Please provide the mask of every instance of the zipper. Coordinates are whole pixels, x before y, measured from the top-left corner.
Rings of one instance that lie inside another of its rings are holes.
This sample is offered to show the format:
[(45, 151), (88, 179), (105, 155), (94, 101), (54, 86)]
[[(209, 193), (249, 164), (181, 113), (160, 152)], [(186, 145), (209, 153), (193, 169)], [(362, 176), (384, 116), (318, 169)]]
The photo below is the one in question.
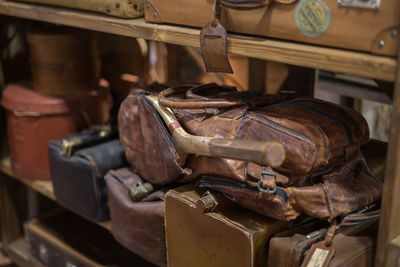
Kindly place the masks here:
[[(197, 181), (195, 185), (198, 186), (210, 187), (215, 186), (221, 186), (235, 188), (258, 192), (262, 192), (255, 186), (251, 186), (246, 184), (231, 180), (219, 179), (206, 176)], [(287, 202), (287, 196), (286, 194), (281, 188), (277, 187), (276, 192), (272, 194), (281, 197), (284, 202)]]
[(145, 96), (149, 94), (145, 92), (141, 92), (143, 93), (139, 93), (139, 94), (144, 100), (147, 104), (149, 104), (157, 118), (159, 122), (162, 127), (163, 131), (165, 132), (172, 144), (175, 150), (175, 153), (177, 150), (177, 146), (171, 135), (168, 130), (165, 124), (165, 123), (155, 108), (151, 103)]
[(248, 112), (247, 114), (253, 115), (257, 117), (270, 123), (271, 124), (281, 128), (287, 131), (292, 133), (291, 136), (310, 145), (312, 150), (311, 153), (312, 158), (311, 171), (314, 167), (314, 166), (316, 159), (316, 150), (315, 148), (316, 146), (313, 140), (307, 135), (301, 132), (291, 128), (289, 128), (270, 119), (264, 115), (260, 114), (261, 113)]
[(351, 130), (349, 126), (344, 121), (337, 117), (331, 114), (327, 113), (309, 105), (303, 104), (305, 103), (289, 102), (283, 102), (278, 104), (285, 104), (299, 107), (317, 114), (321, 116), (325, 117), (337, 123), (342, 126), (342, 127), (345, 131), (350, 145), (354, 145), (354, 142)]

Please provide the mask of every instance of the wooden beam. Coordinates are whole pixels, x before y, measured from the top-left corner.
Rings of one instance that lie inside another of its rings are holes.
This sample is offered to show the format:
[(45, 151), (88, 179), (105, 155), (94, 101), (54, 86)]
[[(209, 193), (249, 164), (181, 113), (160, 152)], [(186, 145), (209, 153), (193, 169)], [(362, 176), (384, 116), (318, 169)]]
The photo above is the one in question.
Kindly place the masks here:
[(390, 133), (388, 150), (386, 168), (382, 201), (381, 214), (381, 218), (380, 222), (375, 266), (392, 266), (388, 264), (388, 255), (389, 245), (392, 240), (400, 234), (400, 153), (400, 44), (399, 46), (398, 61), (396, 73), (396, 80), (394, 86), (394, 93)]
[(400, 235), (398, 236), (390, 242), (388, 254), (387, 266), (395, 267), (399, 267), (400, 265)]
[[(388, 81), (394, 81), (396, 60), (390, 57), (378, 56), (367, 53), (303, 44), (260, 37), (247, 36), (236, 34), (228, 34), (228, 52), (234, 54), (306, 67), (346, 73)], [(145, 23), (144, 18), (132, 19), (121, 19), (88, 12), (55, 7), (51, 7), (0, 0), (0, 14), (17, 17), (36, 20), (115, 34), (152, 40), (192, 47), (200, 47), (199, 34), (199, 29), (188, 27)]]
[(249, 81), (248, 87), (250, 91), (257, 92), (264, 92), (265, 90), (267, 77), (266, 76), (266, 63), (268, 63), (264, 60), (257, 59), (253, 58), (249, 58), (249, 77), (248, 81)]

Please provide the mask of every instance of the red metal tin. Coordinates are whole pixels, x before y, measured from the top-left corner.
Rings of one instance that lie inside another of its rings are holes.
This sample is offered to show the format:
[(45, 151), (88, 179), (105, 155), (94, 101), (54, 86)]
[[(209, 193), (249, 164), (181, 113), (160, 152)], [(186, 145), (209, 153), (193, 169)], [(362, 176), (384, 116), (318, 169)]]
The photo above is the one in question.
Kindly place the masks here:
[(50, 179), (48, 156), (48, 142), (51, 140), (62, 139), (73, 133), (76, 133), (86, 128), (91, 124), (95, 124), (99, 122), (100, 106), (100, 100), (98, 91), (92, 91), (86, 95), (63, 98), (52, 97), (41, 94), (30, 89), (30, 86), (18, 84), (10, 84), (4, 89), (1, 104), (7, 111), (7, 128), (13, 171), (18, 175), (25, 178), (36, 179)]

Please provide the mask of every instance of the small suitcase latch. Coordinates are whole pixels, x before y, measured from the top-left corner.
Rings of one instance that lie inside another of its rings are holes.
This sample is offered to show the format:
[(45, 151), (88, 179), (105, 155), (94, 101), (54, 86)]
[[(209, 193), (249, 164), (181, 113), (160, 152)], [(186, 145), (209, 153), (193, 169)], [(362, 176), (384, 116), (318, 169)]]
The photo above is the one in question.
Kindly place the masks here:
[(361, 8), (368, 9), (379, 10), (381, 6), (381, 0), (338, 0), (338, 2), (339, 6), (348, 7)]

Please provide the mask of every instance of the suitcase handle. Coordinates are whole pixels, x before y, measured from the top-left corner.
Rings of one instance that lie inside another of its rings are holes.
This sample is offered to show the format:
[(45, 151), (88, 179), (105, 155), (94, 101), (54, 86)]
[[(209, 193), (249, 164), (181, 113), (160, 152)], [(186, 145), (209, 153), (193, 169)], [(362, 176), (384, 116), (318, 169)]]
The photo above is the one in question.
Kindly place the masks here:
[(273, 1), (283, 4), (291, 4), (297, 1), (298, 0), (266, 0), (262, 1), (258, 0), (219, 0), (219, 4), (224, 7), (233, 9), (242, 10), (248, 10), (262, 8), (268, 6)]
[(180, 151), (190, 154), (223, 158), (227, 158), (253, 162), (266, 166), (278, 167), (282, 165), (286, 157), (285, 150), (282, 144), (276, 141), (268, 142), (251, 140), (233, 139), (226, 139), (191, 135), (185, 131), (179, 123), (172, 111), (160, 105), (156, 96), (147, 95), (146, 97), (157, 111), (167, 125), (170, 132)]

